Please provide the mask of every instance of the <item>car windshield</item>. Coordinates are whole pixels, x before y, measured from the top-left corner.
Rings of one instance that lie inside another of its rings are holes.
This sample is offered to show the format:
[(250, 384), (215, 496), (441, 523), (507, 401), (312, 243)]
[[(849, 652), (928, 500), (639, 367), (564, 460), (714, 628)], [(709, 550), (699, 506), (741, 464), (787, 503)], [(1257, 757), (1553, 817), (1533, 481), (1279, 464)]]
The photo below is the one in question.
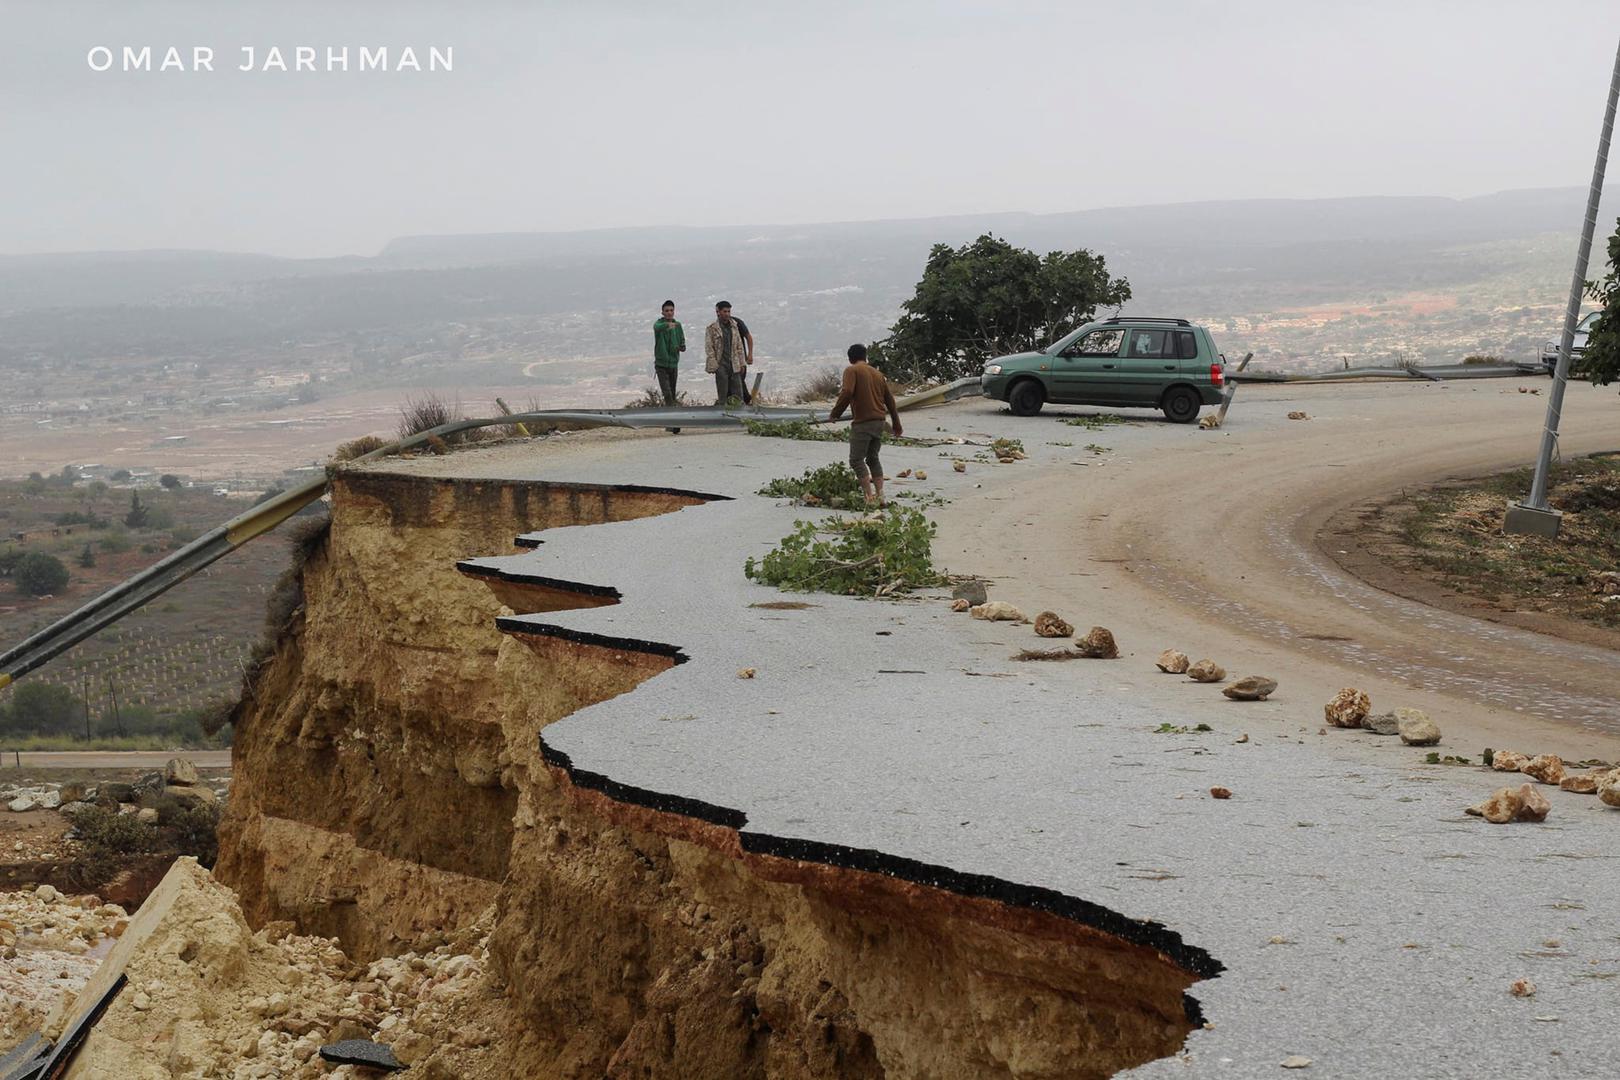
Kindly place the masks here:
[(1592, 312), (1582, 319), (1577, 328), (1577, 332), (1590, 332), (1593, 326), (1603, 313), (1601, 312)]

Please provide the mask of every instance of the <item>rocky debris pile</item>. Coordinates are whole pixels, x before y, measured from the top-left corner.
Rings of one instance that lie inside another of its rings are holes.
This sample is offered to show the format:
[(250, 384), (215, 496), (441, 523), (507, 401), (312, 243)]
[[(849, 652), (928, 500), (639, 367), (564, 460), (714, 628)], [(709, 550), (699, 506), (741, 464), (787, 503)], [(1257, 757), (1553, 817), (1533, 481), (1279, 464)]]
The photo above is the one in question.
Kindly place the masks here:
[(1520, 766), (1520, 772), (1530, 776), (1541, 783), (1551, 785), (1559, 785), (1566, 778), (1566, 772), (1562, 758), (1555, 754), (1540, 754), (1529, 759)]
[(128, 916), (120, 906), (104, 905), (94, 896), (67, 897), (48, 884), (32, 889), (0, 893), (0, 1052), (18, 1043), (41, 1026), (46, 1016), (66, 997), (77, 993), (127, 926)]
[(1086, 634), (1074, 644), (1076, 648), (1085, 658), (1102, 659), (1118, 659), (1119, 653), (1113, 634), (1107, 629), (1100, 626), (1093, 626)]
[(23, 813), (41, 809), (58, 809), (61, 804), (60, 793), (53, 787), (42, 786), (29, 788), (8, 787), (0, 788), (0, 801), (4, 801), (9, 811), (17, 813)]
[(1437, 724), (1422, 710), (1404, 707), (1380, 714), (1372, 713), (1370, 696), (1360, 689), (1347, 687), (1340, 690), (1324, 707), (1324, 717), (1328, 725), (1340, 728), (1358, 728), (1377, 735), (1398, 735), (1404, 744), (1414, 746), (1434, 746), (1441, 741), (1441, 732)]
[(969, 607), (982, 605), (988, 602), (987, 588), (983, 580), (969, 579), (959, 583), (953, 588), (952, 595), (953, 600), (966, 600)]
[[(1620, 808), (1620, 768), (1603, 762), (1584, 762), (1590, 768), (1584, 773), (1571, 773), (1561, 757), (1555, 754), (1526, 755), (1512, 750), (1486, 751), (1494, 771), (1521, 772), (1542, 784), (1575, 794), (1596, 794), (1604, 804)], [(1466, 809), (1468, 813), (1496, 823), (1543, 820), (1550, 805), (1533, 784), (1526, 783), (1518, 789), (1502, 788), (1480, 805)]]
[(1397, 722), (1397, 733), (1404, 744), (1412, 746), (1429, 746), (1438, 745), (1441, 740), (1441, 732), (1437, 724), (1423, 711), (1411, 708), (1401, 708), (1394, 711)]
[(1342, 728), (1359, 728), (1370, 714), (1371, 704), (1369, 696), (1363, 691), (1353, 688), (1342, 688), (1324, 707), (1325, 720), (1329, 725)]
[(1583, 773), (1572, 773), (1561, 757), (1555, 754), (1542, 754), (1531, 756), (1512, 750), (1489, 751), (1491, 767), (1496, 771), (1524, 773), (1539, 782), (1571, 793), (1597, 795), (1605, 804), (1620, 807), (1620, 768), (1604, 762), (1591, 761), (1583, 763), (1588, 769)]
[(1466, 814), (1481, 817), (1492, 823), (1537, 822), (1545, 820), (1551, 808), (1547, 799), (1532, 784), (1523, 784), (1516, 790), (1512, 788), (1501, 788), (1479, 805), (1466, 808)]
[(199, 805), (217, 805), (228, 791), (229, 778), (202, 779), (194, 763), (187, 758), (170, 759), (163, 771), (149, 773), (132, 782), (105, 781), (95, 785), (74, 781), (55, 783), (46, 782), (0, 785), (0, 801), (12, 812), (22, 813), (38, 810), (56, 810), (69, 817), (76, 817), (92, 806), (129, 814), (153, 810), (147, 819), (156, 820), (155, 812), (165, 807), (184, 808)]
[(1188, 671), (1190, 664), (1187, 654), (1173, 649), (1167, 649), (1162, 652), (1156, 661), (1156, 665), (1160, 671), (1173, 674), (1182, 674)]
[(1037, 615), (1034, 621), (1034, 631), (1037, 636), (1048, 638), (1063, 638), (1072, 637), (1075, 627), (1052, 611), (1043, 611)]
[(1399, 718), (1395, 712), (1385, 712), (1387, 713), (1370, 714), (1361, 722), (1362, 729), (1372, 734), (1390, 736), (1397, 735), (1399, 731)]
[(1250, 675), (1241, 678), (1225, 686), (1222, 691), (1225, 696), (1233, 700), (1256, 701), (1266, 700), (1277, 688), (1278, 684), (1276, 680), (1264, 676)]
[[(400, 1062), (434, 1076), (431, 1058), (450, 1075), (479, 1075), (474, 1058), (495, 1040), (495, 1028), (475, 1006), (490, 999), (485, 985), (487, 926), (430, 951), (385, 958), (366, 965), (353, 964), (333, 940), (292, 934), (290, 923), (271, 924), (255, 934), (248, 929), (233, 894), (190, 859), (180, 859), (151, 896), (80, 997), (90, 1000), (121, 971), (130, 979), (88, 1037), (75, 1066), (85, 1076), (197, 1075), (256, 1080), (366, 1075), (320, 1061), (320, 1047), (355, 1038), (387, 1045)], [(74, 1011), (70, 1005), (58, 1008), (44, 1027), (54, 1037)]]

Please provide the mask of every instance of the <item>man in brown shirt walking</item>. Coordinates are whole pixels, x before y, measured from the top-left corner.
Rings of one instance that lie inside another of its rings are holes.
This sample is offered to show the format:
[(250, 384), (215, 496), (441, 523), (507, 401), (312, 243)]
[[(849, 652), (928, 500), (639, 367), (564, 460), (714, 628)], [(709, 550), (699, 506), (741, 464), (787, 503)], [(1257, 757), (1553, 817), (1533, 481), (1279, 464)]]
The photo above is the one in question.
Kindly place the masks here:
[(849, 347), (847, 354), (849, 362), (843, 374), (841, 390), (829, 417), (829, 421), (837, 421), (848, 407), (851, 411), (849, 464), (860, 481), (867, 506), (882, 505), (884, 475), (878, 458), (885, 428), (885, 413), (891, 419), (894, 437), (902, 436), (902, 426), (895, 399), (883, 374), (868, 363), (866, 345), (856, 344)]

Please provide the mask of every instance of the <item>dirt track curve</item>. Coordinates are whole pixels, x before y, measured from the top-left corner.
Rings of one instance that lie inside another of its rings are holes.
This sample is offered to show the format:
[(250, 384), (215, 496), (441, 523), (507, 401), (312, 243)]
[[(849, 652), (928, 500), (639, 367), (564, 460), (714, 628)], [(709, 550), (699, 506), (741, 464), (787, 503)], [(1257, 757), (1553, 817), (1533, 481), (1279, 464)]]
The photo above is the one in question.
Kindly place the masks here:
[[(1320, 542), (1327, 522), (1347, 509), (1399, 489), (1526, 464), (1538, 444), (1549, 381), (1540, 378), (1470, 383), (1241, 388), (1226, 430), (1208, 433), (1156, 422), (1090, 432), (1055, 425), (1030, 431), (1036, 438), (1090, 438), (1113, 449), (1076, 468), (1031, 472), (1006, 485), (1002, 470), (958, 512), (944, 515), (940, 544), (947, 562), (1005, 568), (1003, 594), (1033, 612), (1047, 606), (1072, 612), (1078, 625), (1103, 624), (1150, 655), (1167, 646), (1214, 657), (1234, 673), (1272, 673), (1294, 694), (1325, 702), (1341, 685), (1364, 687), (1380, 710), (1410, 703), (1431, 712), (1460, 751), (1488, 746), (1544, 746), (1569, 755), (1613, 757), (1620, 748), (1620, 652), (1441, 610), (1382, 591), (1345, 572)], [(1620, 405), (1612, 392), (1576, 384), (1565, 399), (1562, 446), (1567, 455), (1620, 448)], [(1135, 691), (1176, 704), (1178, 687), (1150, 682)], [(1305, 410), (1311, 419), (1289, 421), (1290, 410)]]

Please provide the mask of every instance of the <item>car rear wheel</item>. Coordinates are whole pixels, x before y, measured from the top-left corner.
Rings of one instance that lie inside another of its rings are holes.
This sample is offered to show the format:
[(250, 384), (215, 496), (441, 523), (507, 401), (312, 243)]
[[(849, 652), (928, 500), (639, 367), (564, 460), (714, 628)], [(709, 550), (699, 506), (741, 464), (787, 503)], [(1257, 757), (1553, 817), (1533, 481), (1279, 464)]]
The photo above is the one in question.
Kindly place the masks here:
[(1161, 403), (1162, 410), (1170, 421), (1178, 423), (1189, 423), (1197, 419), (1202, 406), (1201, 398), (1192, 388), (1185, 386), (1175, 386), (1166, 391)]
[(1044, 402), (1044, 391), (1039, 382), (1032, 379), (1026, 379), (1015, 384), (1008, 395), (1008, 403), (1013, 414), (1017, 416), (1033, 416), (1039, 412)]

